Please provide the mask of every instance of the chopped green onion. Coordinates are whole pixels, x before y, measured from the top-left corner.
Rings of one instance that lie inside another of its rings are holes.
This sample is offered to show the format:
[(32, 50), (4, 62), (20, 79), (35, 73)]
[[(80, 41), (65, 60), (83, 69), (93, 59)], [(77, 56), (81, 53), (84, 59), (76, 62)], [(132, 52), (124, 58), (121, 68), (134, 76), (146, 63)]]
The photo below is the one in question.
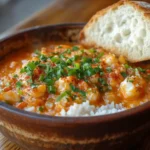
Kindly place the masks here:
[(56, 48), (62, 48), (62, 46), (60, 45)]
[(130, 68), (132, 67), (127, 64), (124, 64), (124, 65), (126, 69)]
[(47, 86), (48, 92), (51, 93), (55, 94), (56, 92), (56, 88), (53, 86)]
[(72, 68), (67, 68), (68, 72), (68, 76), (76, 75), (76, 69)]
[(91, 68), (91, 64), (88, 63), (84, 63), (82, 66), (84, 70)]
[(33, 82), (32, 78), (31, 78), (26, 81), (29, 83), (33, 83)]
[(100, 62), (99, 58), (94, 58), (93, 61), (93, 63), (99, 63)]
[(107, 86), (108, 85), (105, 79), (103, 78), (99, 78), (98, 80), (101, 84), (102, 85)]
[(106, 70), (106, 71), (110, 73), (111, 71), (112, 73), (112, 68), (111, 67), (107, 67)]
[(54, 57), (51, 58), (51, 61), (54, 63), (59, 63), (60, 62), (60, 58), (54, 56)]
[(68, 48), (66, 52), (69, 54), (71, 54), (71, 50), (69, 49)]
[(127, 73), (125, 72), (121, 72), (121, 74), (125, 79), (127, 77)]
[(40, 57), (41, 62), (42, 61), (46, 61), (48, 59), (45, 55), (41, 54)]
[(146, 71), (147, 70), (140, 67), (136, 68), (141, 72), (145, 73)]
[(133, 82), (135, 80), (128, 79), (127, 81), (129, 82)]
[(74, 65), (75, 69), (80, 69), (80, 64), (79, 63), (75, 63)]
[(13, 78), (17, 78), (20, 77), (16, 74), (14, 74)]
[(72, 58), (71, 60), (70, 58), (66, 60), (66, 63), (69, 65), (73, 64), (72, 63)]
[(103, 70), (102, 72), (101, 70), (100, 75), (103, 76), (104, 74)]
[(34, 53), (38, 55), (40, 55), (40, 51), (39, 50), (35, 50)]
[(73, 56), (72, 58), (69, 58), (73, 61), (74, 61), (78, 60), (80, 56), (78, 55)]
[(30, 84), (31, 88), (37, 88), (38, 86), (38, 84), (32, 83), (31, 82), (31, 86)]
[(74, 46), (73, 45), (72, 50), (75, 51), (79, 50), (79, 47), (78, 46)]
[(100, 52), (98, 55), (98, 58), (101, 58), (104, 54), (104, 52)]
[(150, 79), (150, 75), (148, 75), (147, 78), (148, 82)]
[(85, 73), (87, 76), (91, 76), (95, 74), (95, 72), (93, 68), (89, 68), (89, 69), (85, 71)]
[(42, 73), (39, 78), (40, 81), (43, 81), (44, 79), (44, 75)]
[(10, 86), (10, 82), (7, 82), (6, 85), (6, 87), (9, 87)]
[(28, 75), (32, 75), (32, 74), (34, 70), (40, 62), (38, 61), (31, 61), (33, 62), (29, 62), (25, 67), (20, 70), (20, 73), (27, 73)]
[(81, 95), (85, 97), (86, 96), (86, 92), (82, 90), (81, 90), (73, 85), (71, 84), (70, 83), (70, 88), (71, 88), (73, 92), (77, 92), (81, 94)]
[(89, 50), (91, 53), (95, 53), (97, 51), (95, 49), (91, 49)]
[(127, 82), (134, 82), (133, 78), (129, 77), (128, 79), (127, 77)]
[(40, 106), (39, 109), (40, 112), (43, 112), (44, 110), (44, 106)]
[(18, 91), (17, 91), (19, 95), (22, 95), (23, 93), (19, 88)]
[(62, 60), (66, 57), (65, 56), (63, 53), (59, 55), (59, 58), (63, 59)]
[(19, 82), (16, 82), (16, 88), (19, 89), (23, 86), (21, 85), (23, 85), (21, 81), (17, 81)]
[(91, 63), (92, 62), (92, 58), (84, 57), (82, 59), (83, 64), (84, 63)]
[(57, 102), (61, 100), (63, 98), (70, 95), (70, 91), (66, 91), (62, 93), (57, 97), (56, 102), (57, 100)]
[(50, 71), (50, 66), (51, 65), (47, 64), (45, 70), (46, 75), (48, 75)]
[(47, 78), (43, 81), (48, 85), (53, 85), (54, 84), (54, 80), (50, 79), (51, 78)]

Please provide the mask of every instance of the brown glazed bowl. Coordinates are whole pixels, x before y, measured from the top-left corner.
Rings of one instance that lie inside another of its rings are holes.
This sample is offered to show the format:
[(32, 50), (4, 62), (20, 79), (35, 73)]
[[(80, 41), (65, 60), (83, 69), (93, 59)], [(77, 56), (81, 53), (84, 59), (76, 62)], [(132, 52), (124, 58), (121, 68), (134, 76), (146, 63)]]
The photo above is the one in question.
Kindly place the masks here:
[[(150, 150), (150, 101), (138, 107), (125, 111), (118, 113), (108, 115), (89, 117), (54, 117), (27, 112), (17, 109), (2, 102), (0, 102), (0, 130), (7, 138), (16, 143), (24, 149), (29, 150), (118, 150), (116, 149), (126, 150), (130, 149), (135, 150), (136, 148)], [(30, 47), (34, 49), (39, 48), (45, 45), (50, 42), (69, 42), (74, 43), (78, 42), (78, 37), (79, 33), (83, 26), (83, 24), (68, 24), (64, 25), (57, 25), (41, 27), (37, 27), (23, 31), (14, 35), (8, 37), (0, 41), (0, 53), (1, 59), (5, 54), (7, 57), (8, 52), (13, 51), (25, 49), (26, 47)]]

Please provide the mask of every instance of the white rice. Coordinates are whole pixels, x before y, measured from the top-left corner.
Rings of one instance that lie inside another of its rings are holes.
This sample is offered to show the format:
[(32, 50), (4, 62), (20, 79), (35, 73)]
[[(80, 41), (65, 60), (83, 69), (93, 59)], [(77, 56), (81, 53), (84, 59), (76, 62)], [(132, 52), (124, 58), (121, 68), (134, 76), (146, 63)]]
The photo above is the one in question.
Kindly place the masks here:
[(66, 111), (63, 109), (60, 113), (61, 116), (96, 116), (101, 115), (114, 113), (119, 112), (125, 110), (126, 110), (120, 102), (120, 104), (116, 104), (113, 102), (109, 104), (105, 105), (103, 105), (100, 107), (96, 107), (92, 105), (89, 104), (89, 101), (85, 101), (87, 102), (83, 102), (82, 104), (76, 104), (76, 103), (71, 106), (70, 107), (68, 111)]

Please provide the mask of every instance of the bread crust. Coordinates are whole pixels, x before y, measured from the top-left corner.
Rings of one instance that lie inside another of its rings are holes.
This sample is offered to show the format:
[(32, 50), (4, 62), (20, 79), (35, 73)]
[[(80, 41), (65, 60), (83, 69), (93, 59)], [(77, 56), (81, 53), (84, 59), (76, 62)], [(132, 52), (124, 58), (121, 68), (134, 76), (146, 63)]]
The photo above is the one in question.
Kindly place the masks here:
[[(146, 2), (140, 1), (132, 1), (126, 0), (122, 0), (112, 5), (107, 7), (108, 8), (102, 9), (103, 10), (97, 12), (89, 21), (85, 26), (81, 32), (80, 33), (79, 39), (81, 44), (85, 46), (86, 47), (99, 47), (105, 49), (105, 50), (113, 53), (117, 55), (120, 55), (120, 53), (118, 49), (114, 47), (112, 47), (108, 49), (107, 47), (99, 46), (95, 42), (91, 41), (86, 42), (85, 40), (86, 38), (85, 33), (86, 29), (92, 25), (94, 21), (95, 23), (98, 19), (99, 18), (104, 15), (110, 10), (114, 10), (118, 8), (120, 6), (126, 4), (128, 4), (132, 6), (137, 10), (141, 11), (143, 14), (145, 18), (146, 19), (150, 20), (150, 4)], [(133, 58), (135, 59), (131, 59), (127, 56), (129, 55), (127, 52), (123, 54), (126, 59), (131, 62), (137, 62), (141, 61), (150, 60), (150, 55), (146, 57), (139, 59)]]

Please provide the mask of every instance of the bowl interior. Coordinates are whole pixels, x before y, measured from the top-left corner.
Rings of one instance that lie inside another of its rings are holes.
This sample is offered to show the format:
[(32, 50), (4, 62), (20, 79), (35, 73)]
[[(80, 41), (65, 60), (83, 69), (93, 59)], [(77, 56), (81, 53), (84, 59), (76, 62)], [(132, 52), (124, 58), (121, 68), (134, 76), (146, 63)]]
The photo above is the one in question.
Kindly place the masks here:
[[(7, 54), (10, 52), (14, 52), (17, 50), (21, 50), (30, 47), (33, 49), (40, 49), (41, 47), (54, 42), (63, 43), (78, 43), (79, 41), (78, 42), (79, 33), (83, 27), (84, 24), (65, 24), (61, 25), (56, 25), (50, 26), (36, 27), (22, 31), (16, 34), (9, 36), (4, 39), (0, 41), (0, 59), (2, 59), (5, 55), (7, 58)], [(140, 113), (144, 111), (145, 110), (149, 111), (150, 106), (150, 102), (147, 102), (147, 103), (132, 109), (123, 112), (112, 114), (102, 116), (88, 117), (74, 117), (74, 118), (78, 123), (82, 122), (83, 123), (88, 123), (86, 122), (92, 123), (93, 121), (97, 122), (97, 118), (99, 117), (101, 121), (109, 121), (110, 117), (112, 119), (116, 119), (122, 117), (126, 117), (131, 115), (135, 115), (136, 113)], [(48, 119), (53, 118), (59, 122), (60, 120), (60, 122), (65, 119), (59, 119), (64, 117), (52, 117), (51, 117), (43, 115), (42, 116), (37, 114), (23, 111), (7, 105), (2, 102), (0, 102), (0, 107), (3, 107), (3, 109), (7, 109), (7, 111), (11, 111), (14, 113), (19, 113), (22, 115), (30, 117), (35, 117), (39, 118), (40, 117), (43, 119)], [(72, 122), (71, 117), (65, 117), (67, 119), (64, 121)], [(92, 118), (93, 119), (88, 119), (88, 118)]]

